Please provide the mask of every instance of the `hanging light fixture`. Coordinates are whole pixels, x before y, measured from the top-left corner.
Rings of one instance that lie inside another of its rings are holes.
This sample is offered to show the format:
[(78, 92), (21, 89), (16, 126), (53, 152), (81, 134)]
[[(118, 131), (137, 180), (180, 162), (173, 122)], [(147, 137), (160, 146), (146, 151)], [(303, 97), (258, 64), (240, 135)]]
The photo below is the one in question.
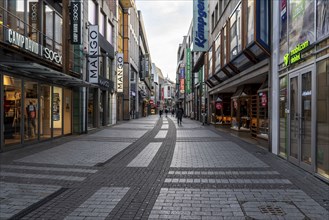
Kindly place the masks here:
[(14, 85), (14, 81), (13, 77), (12, 77), (5, 75), (4, 76), (4, 85), (7, 86), (13, 86)]

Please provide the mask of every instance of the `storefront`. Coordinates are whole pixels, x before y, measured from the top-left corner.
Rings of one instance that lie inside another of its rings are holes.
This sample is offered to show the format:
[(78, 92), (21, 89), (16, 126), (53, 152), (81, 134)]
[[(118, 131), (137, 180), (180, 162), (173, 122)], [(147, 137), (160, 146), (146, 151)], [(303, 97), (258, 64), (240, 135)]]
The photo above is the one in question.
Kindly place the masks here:
[[(83, 132), (81, 107), (83, 100), (79, 98), (73, 101), (73, 97), (77, 97), (83, 92), (83, 88), (90, 85), (79, 78), (79, 73), (72, 70), (76, 67), (81, 67), (80, 58), (72, 53), (65, 53), (64, 48), (70, 49), (68, 43), (62, 40), (63, 20), (60, 9), (57, 4), (44, 1), (23, 1), (19, 0), (5, 1), (0, 1), (0, 90), (1, 102), (0, 109), (1, 116), (0, 131), (0, 151), (6, 151), (10, 149), (69, 134)], [(76, 62), (69, 62), (67, 66), (71, 68), (64, 71), (64, 56), (68, 60), (79, 60)], [(70, 71), (70, 75), (63, 73)]]
[[(270, 75), (270, 47), (271, 43), (270, 39), (270, 19), (271, 5), (266, 1), (242, 1), (238, 2), (230, 1), (228, 9), (232, 11), (229, 16), (220, 18), (219, 22), (214, 22), (212, 35), (214, 40), (211, 48), (208, 52), (208, 66), (209, 74), (206, 80), (209, 90), (209, 97), (213, 97), (210, 103), (213, 123), (221, 125), (226, 125), (230, 126), (232, 132), (236, 131), (250, 133), (250, 137), (268, 139), (268, 135), (264, 134), (269, 131), (268, 110), (268, 90), (267, 86), (263, 85)], [(216, 8), (214, 8), (214, 13), (217, 13)]]
[(278, 46), (280, 53), (277, 59), (273, 59), (273, 63), (278, 66), (278, 79), (273, 81), (272, 88), (278, 88), (278, 93), (274, 90), (273, 94), (278, 94), (277, 100), (279, 107), (273, 104), (273, 116), (279, 119), (275, 127), (273, 125), (273, 132), (278, 131), (279, 136), (272, 141), (275, 147), (278, 142), (278, 147), (273, 148), (275, 153), (306, 170), (329, 182), (329, 114), (328, 110), (329, 106), (329, 52), (328, 48), (329, 42), (329, 17), (328, 13), (329, 5), (328, 1), (315, 0), (295, 2), (296, 1), (280, 1), (277, 6), (280, 30), (278, 34)]

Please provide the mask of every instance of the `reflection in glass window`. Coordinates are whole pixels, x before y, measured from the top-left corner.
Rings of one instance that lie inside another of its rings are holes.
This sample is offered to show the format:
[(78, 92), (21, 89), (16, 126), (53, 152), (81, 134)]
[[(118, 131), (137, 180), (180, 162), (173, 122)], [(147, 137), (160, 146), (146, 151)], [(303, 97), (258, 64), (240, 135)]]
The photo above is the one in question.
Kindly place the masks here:
[(58, 53), (62, 53), (62, 28), (63, 30), (62, 25), (62, 19), (56, 12), (55, 14), (55, 51), (60, 52)]
[(11, 13), (8, 13), (7, 27), (21, 34), (24, 34), (24, 1), (18, 0), (12, 0), (8, 1), (8, 11)]
[(316, 156), (317, 172), (321, 175), (328, 179), (329, 179), (329, 139), (328, 135), (329, 131), (329, 115), (328, 111), (329, 105), (329, 87), (328, 89), (329, 81), (329, 59), (325, 59), (327, 60), (322, 61), (317, 64), (317, 121), (316, 119), (317, 137), (316, 136), (317, 143)]
[(212, 51), (212, 47), (211, 47), (208, 52), (208, 73), (209, 73), (208, 75), (209, 77), (213, 75), (213, 56), (212, 58), (213, 54)]
[(269, 11), (269, 1), (259, 1), (260, 7), (260, 38), (265, 44), (269, 45), (269, 20), (270, 16)]
[(327, 0), (318, 0), (317, 3), (317, 38), (320, 39), (329, 34), (329, 1)]
[(288, 136), (287, 130), (288, 126), (287, 113), (288, 106), (287, 89), (287, 80), (288, 82), (287, 75), (286, 77), (280, 78), (280, 89), (279, 108), (279, 120), (280, 126), (279, 124), (280, 129), (279, 136), (280, 141), (279, 145), (279, 155), (285, 158), (287, 157), (287, 153), (288, 139), (287, 134)]
[(230, 19), (230, 58), (231, 60), (238, 55), (238, 54), (241, 50), (241, 4), (240, 4)]
[(226, 61), (226, 47), (227, 49), (226, 44), (227, 38), (226, 40), (227, 36), (226, 31), (226, 26), (224, 26), (223, 30), (222, 34), (223, 32), (223, 54), (222, 52), (223, 56), (223, 64), (224, 66), (227, 62)]
[(253, 42), (254, 38), (254, 0), (250, 0), (248, 1), (247, 16), (247, 45), (252, 42)]
[(4, 131), (3, 131), (5, 145), (16, 144), (21, 143), (21, 130), (22, 122), (24, 118), (24, 113), (21, 112), (22, 96), (21, 80), (7, 75), (0, 75), (3, 76), (3, 86), (2, 87), (4, 96), (1, 100), (4, 110), (3, 117), (1, 121), (3, 120)]
[(290, 0), (289, 3), (289, 51), (293, 50), (297, 45), (306, 41), (309, 40), (311, 44), (314, 42), (314, 0)]
[(113, 35), (114, 35), (113, 33), (114, 29), (112, 24), (109, 22), (107, 22), (107, 31), (106, 38), (109, 43), (113, 45)]
[(220, 52), (221, 46), (220, 48), (221, 42), (221, 33), (219, 33), (215, 41), (215, 66), (216, 70), (218, 67), (218, 70), (221, 66), (220, 64), (221, 62), (221, 56)]
[(88, 0), (88, 19), (89, 23), (93, 25), (97, 24), (96, 22), (97, 10), (96, 12), (97, 7), (94, 1), (92, 0)]
[(105, 30), (106, 18), (105, 14), (101, 12), (100, 15), (101, 15), (99, 19), (99, 31), (102, 36), (105, 36)]
[(27, 81), (24, 83), (25, 91), (25, 102), (23, 106), (24, 106), (25, 114), (24, 112), (25, 117), (24, 117), (26, 121), (25, 120), (24, 133), (24, 140), (27, 141), (37, 139), (38, 137), (39, 130), (38, 125), (39, 118), (38, 114), (39, 110), (38, 95), (38, 84), (35, 82), (31, 82)]
[(34, 41), (39, 42), (39, 37), (38, 32), (40, 28), (39, 27), (39, 22), (40, 14), (39, 9), (38, 11), (39, 5), (38, 0), (28, 0), (27, 5), (27, 18), (28, 16), (27, 24), (29, 25), (27, 29), (28, 33), (28, 37)]
[(62, 106), (63, 102), (62, 97), (62, 88), (58, 87), (53, 87), (52, 107), (52, 112), (53, 130), (53, 137), (59, 136), (62, 135), (62, 119), (63, 121)]
[(279, 60), (281, 64), (283, 61), (284, 56), (288, 51), (287, 31), (287, 0), (280, 0), (280, 39), (280, 49)]
[(46, 47), (51, 48), (52, 48), (53, 41), (52, 41), (54, 37), (53, 35), (54, 25), (54, 19), (53, 21), (54, 14), (54, 10), (47, 5), (45, 7), (45, 17), (44, 28), (46, 36)]

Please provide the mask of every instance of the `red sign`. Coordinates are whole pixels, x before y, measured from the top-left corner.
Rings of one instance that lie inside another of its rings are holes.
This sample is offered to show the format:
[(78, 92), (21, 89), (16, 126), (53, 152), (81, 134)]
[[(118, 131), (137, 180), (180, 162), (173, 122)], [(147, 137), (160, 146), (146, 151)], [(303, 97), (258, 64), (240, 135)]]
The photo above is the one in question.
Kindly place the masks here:
[(218, 102), (218, 104), (217, 102), (215, 106), (217, 107), (215, 108), (219, 110), (222, 109), (222, 103)]
[(267, 104), (267, 98), (266, 93), (263, 93), (262, 98), (261, 96), (261, 100), (262, 106), (266, 106)]

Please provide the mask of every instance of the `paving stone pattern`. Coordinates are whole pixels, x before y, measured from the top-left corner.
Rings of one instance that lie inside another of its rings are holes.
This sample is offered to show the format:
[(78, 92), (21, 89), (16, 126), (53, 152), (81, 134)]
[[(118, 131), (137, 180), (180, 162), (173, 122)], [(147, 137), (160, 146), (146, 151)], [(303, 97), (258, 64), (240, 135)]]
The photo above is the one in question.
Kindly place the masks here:
[(56, 147), (31, 155), (21, 159), (17, 160), (17, 162), (36, 163), (52, 164), (71, 165), (90, 166), (94, 166), (95, 164), (103, 162), (111, 158), (124, 149), (130, 145), (129, 143), (107, 142), (78, 141), (72, 141)]
[[(182, 125), (177, 126), (177, 119), (171, 116), (159, 118), (158, 114), (125, 122), (121, 122), (117, 125), (64, 141), (58, 142), (52, 147), (47, 146), (49, 142), (38, 144), (38, 147), (23, 148), (13, 153), (0, 153), (0, 219), (79, 219), (118, 219), (122, 220), (141, 219), (290, 219), (328, 219), (329, 208), (326, 204), (328, 185), (302, 170), (255, 146), (219, 131), (209, 126), (202, 126), (200, 122), (184, 118)], [(15, 208), (11, 208), (5, 204), (14, 204)]]

